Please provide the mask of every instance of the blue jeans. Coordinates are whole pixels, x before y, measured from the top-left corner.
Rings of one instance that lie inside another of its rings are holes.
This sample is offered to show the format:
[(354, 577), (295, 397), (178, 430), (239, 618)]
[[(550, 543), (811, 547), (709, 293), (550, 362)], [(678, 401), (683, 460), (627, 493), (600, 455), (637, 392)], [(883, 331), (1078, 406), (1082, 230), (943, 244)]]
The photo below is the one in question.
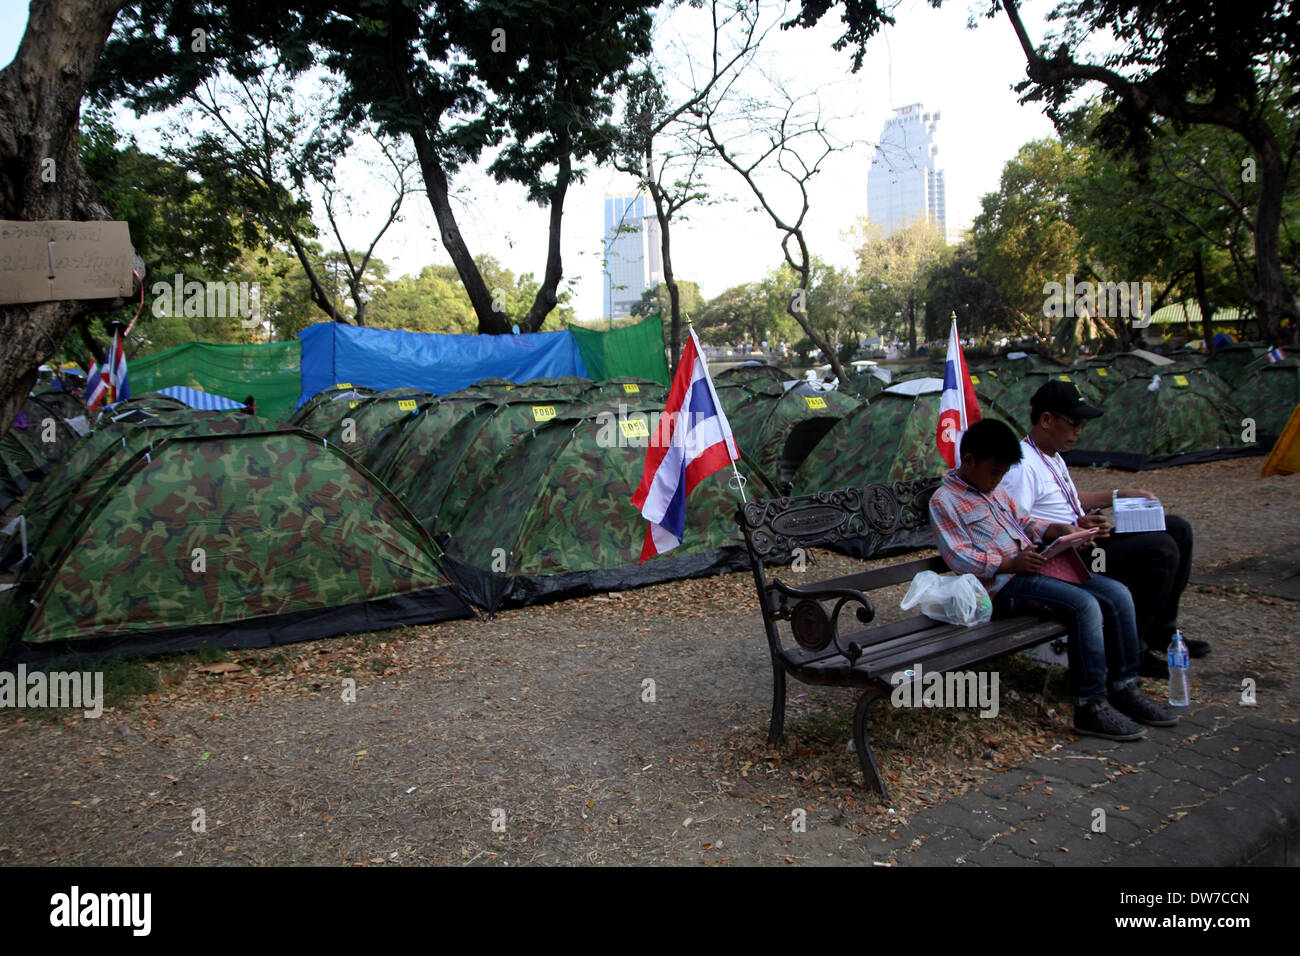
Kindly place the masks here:
[(1029, 605), (1060, 621), (1069, 629), (1068, 653), (1071, 697), (1076, 707), (1133, 683), (1137, 677), (1141, 651), (1132, 596), (1126, 587), (1113, 579), (1097, 575), (1079, 586), (1039, 574), (1016, 574), (994, 597), (994, 617), (1008, 616), (1022, 610), (1021, 605)]

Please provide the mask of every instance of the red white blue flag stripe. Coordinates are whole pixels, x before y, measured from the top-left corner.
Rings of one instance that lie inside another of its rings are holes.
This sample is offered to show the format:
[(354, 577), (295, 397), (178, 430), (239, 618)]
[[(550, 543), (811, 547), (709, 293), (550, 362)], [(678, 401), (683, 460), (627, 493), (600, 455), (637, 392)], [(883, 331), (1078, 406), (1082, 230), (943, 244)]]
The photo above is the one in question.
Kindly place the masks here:
[(684, 535), (686, 499), (700, 481), (740, 458), (731, 429), (713, 386), (694, 330), (689, 328), (689, 336), (662, 416), (648, 447), (641, 482), (631, 501), (649, 523), (640, 558), (641, 562), (679, 546)]
[(1275, 363), (1284, 360), (1287, 356), (1281, 347), (1275, 347), (1266, 353), (1269, 363)]
[(107, 386), (96, 363), (92, 360), (88, 374), (84, 394), (84, 399), (88, 409), (92, 411), (105, 399), (107, 392)]
[(978, 402), (962, 352), (955, 318), (951, 326), (936, 435), (937, 448), (945, 461), (950, 467), (956, 467), (961, 438), (967, 428), (982, 417)]
[(121, 331), (117, 331), (110, 345), (109, 352), (106, 358), (105, 367), (108, 381), (109, 393), (108, 404), (124, 401), (130, 397), (127, 364)]

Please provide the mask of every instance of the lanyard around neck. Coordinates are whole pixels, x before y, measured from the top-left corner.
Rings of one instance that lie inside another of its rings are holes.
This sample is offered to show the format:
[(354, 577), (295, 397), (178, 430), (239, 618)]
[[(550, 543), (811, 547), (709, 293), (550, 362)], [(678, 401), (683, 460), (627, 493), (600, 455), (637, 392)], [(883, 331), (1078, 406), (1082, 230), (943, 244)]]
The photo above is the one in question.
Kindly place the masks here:
[(1072, 491), (1072, 482), (1068, 484), (1063, 481), (1054, 465), (1043, 454), (1034, 441), (1032, 437), (1027, 436), (1026, 441), (1031, 445), (1051, 474), (1066, 501), (1070, 506), (1073, 512), (1081, 519), (1086, 514), (1083, 510), (1081, 501)]
[(1002, 520), (1006, 509), (1002, 504), (971, 485), (953, 471), (953, 475), (968, 489), (983, 498), (990, 507), (990, 511), (999, 525), (1005, 528), (1009, 526), (1016, 536), (1032, 546), (1034, 542), (1023, 530), (1013, 516), (1009, 514), (1007, 523)]

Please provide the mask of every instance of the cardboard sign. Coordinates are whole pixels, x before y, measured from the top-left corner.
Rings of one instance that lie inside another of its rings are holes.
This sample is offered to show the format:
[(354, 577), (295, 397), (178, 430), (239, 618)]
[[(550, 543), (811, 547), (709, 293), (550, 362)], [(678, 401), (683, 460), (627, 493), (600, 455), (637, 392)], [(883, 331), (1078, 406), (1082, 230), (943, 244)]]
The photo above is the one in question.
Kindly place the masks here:
[(121, 221), (40, 221), (36, 222), (0, 221), (0, 304), (127, 297), (133, 294), (132, 267), (132, 249), (127, 222)]

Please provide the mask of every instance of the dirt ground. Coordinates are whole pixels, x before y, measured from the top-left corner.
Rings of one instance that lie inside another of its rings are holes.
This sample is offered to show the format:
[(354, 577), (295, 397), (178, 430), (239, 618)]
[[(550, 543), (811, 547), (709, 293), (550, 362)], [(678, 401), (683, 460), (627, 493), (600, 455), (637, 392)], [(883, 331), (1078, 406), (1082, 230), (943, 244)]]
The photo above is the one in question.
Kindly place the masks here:
[[(784, 745), (766, 748), (772, 676), (749, 572), (502, 613), (494, 620), (472, 620), (223, 656), (222, 662), (190, 657), (156, 663), (159, 688), (91, 719), (12, 710), (0, 712), (0, 863), (94, 865), (761, 864), (869, 862), (866, 835), (889, 830), (915, 812), (1073, 739), (1063, 674), (1015, 657), (1000, 666), (1002, 707), (996, 719), (982, 720), (972, 712), (877, 709), (871, 734), (895, 802), (887, 808), (863, 791), (856, 756), (847, 751), (852, 693), (791, 684)], [(1195, 575), (1300, 541), (1300, 476), (1257, 478), (1261, 458), (1145, 472), (1076, 471), (1082, 489), (1147, 486), (1196, 528)], [(1242, 587), (1194, 584), (1183, 598), (1184, 633), (1213, 642), (1214, 652), (1193, 664), (1193, 700), (1235, 703), (1244, 676), (1257, 680), (1260, 716), (1293, 720), (1300, 715), (1297, 603)], [(814, 575), (858, 563), (822, 552)], [(881, 621), (897, 615), (902, 586), (878, 604)], [(792, 812), (806, 813), (807, 832), (792, 838)], [(356, 702), (343, 700), (348, 680), (355, 681)]]

